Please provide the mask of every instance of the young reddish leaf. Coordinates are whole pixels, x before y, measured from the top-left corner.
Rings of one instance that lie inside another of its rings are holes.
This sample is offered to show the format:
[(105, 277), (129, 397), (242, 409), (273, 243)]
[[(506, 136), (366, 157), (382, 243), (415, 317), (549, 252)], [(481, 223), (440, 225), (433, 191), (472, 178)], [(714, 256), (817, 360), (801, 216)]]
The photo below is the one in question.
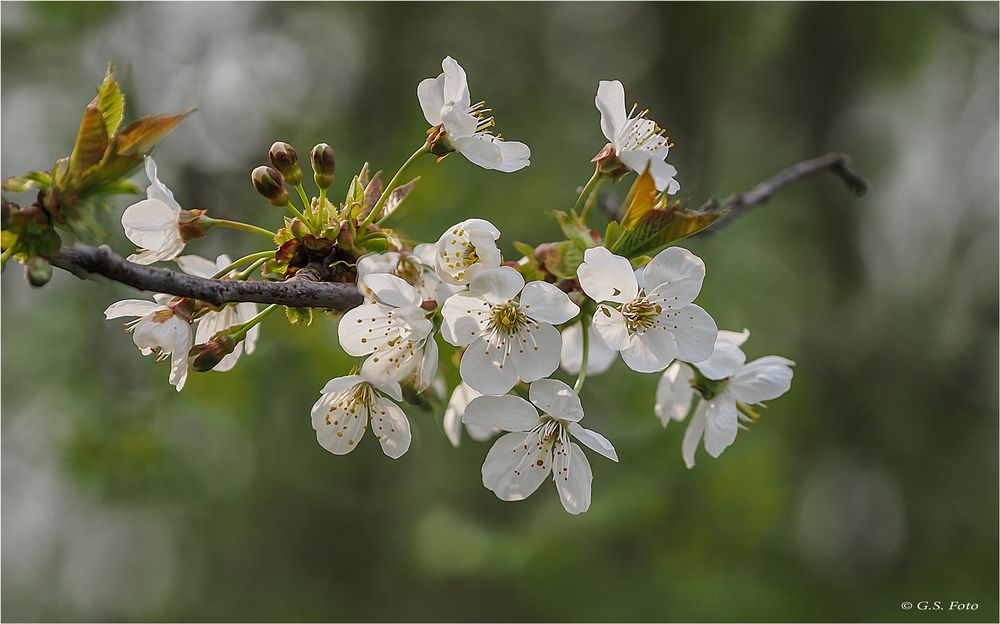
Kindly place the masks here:
[(419, 176), (396, 188), (391, 192), (382, 209), (382, 214), (377, 218), (382, 219), (396, 211), (407, 197), (420, 179)]
[(116, 135), (118, 154), (127, 155), (143, 154), (195, 110), (193, 108), (181, 113), (147, 116), (129, 124)]
[(380, 176), (381, 171), (375, 173), (365, 188), (362, 204), (363, 212), (367, 214), (376, 203), (382, 194), (383, 188)]
[(95, 104), (89, 104), (85, 110), (83, 115), (74, 147), (70, 157), (69, 170), (71, 175), (78, 178), (90, 167), (100, 162), (104, 156), (108, 146), (108, 136), (100, 109)]

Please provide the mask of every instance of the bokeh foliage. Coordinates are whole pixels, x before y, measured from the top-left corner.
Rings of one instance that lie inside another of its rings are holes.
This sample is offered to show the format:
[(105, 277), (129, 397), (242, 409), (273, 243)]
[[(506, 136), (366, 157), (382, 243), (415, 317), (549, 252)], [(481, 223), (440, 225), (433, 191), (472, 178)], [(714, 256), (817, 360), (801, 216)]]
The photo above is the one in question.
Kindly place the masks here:
[[(454, 451), (442, 435), (439, 414), (410, 408), (414, 446), (398, 463), (386, 459), (371, 438), (348, 457), (332, 457), (316, 444), (307, 413), (324, 382), (351, 366), (337, 346), (334, 318), (292, 328), (275, 316), (263, 327), (260, 347), (231, 373), (194, 375), (181, 395), (100, 310), (133, 293), (120, 285), (83, 283), (59, 271), (47, 288), (33, 292), (12, 269), (3, 275), (3, 597), (6, 619), (309, 620), (997, 620), (997, 6), (993, 4), (438, 4), (26, 3), (3, 5), (3, 176), (41, 167), (64, 155), (94, 84), (114, 60), (131, 113), (199, 107), (157, 150), (160, 173), (185, 208), (277, 225), (280, 213), (255, 196), (247, 178), (276, 138), (305, 151), (321, 140), (337, 149), (339, 190), (364, 161), (391, 172), (419, 144), (425, 128), (413, 90), (450, 53), (468, 69), (474, 96), (488, 96), (504, 135), (531, 145), (533, 166), (512, 176), (479, 170), (454, 157), (413, 170), (423, 177), (398, 225), (416, 240), (434, 240), (444, 227), (469, 216), (489, 217), (502, 230), (504, 246), (559, 236), (551, 211), (569, 209), (602, 142), (593, 97), (598, 79), (616, 78), (670, 130), (683, 195), (699, 201), (745, 189), (788, 164), (832, 150), (850, 153), (871, 182), (872, 193), (858, 202), (832, 178), (809, 181), (709, 234), (684, 242), (709, 265), (701, 302), (725, 329), (751, 328), (750, 357), (779, 352), (798, 362), (793, 389), (721, 458), (685, 471), (680, 455), (681, 427), (662, 430), (651, 412), (656, 376), (627, 375), (621, 363), (583, 390), (588, 422), (615, 442), (623, 463), (595, 465), (594, 506), (582, 518), (565, 515), (554, 495), (502, 504), (480, 485), (479, 467), (488, 447), (466, 440)], [(188, 248), (205, 256), (254, 251), (245, 236), (216, 232)], [(976, 612), (903, 612), (900, 601), (978, 601)], [(130, 251), (115, 225), (117, 210), (105, 218), (116, 250)]]

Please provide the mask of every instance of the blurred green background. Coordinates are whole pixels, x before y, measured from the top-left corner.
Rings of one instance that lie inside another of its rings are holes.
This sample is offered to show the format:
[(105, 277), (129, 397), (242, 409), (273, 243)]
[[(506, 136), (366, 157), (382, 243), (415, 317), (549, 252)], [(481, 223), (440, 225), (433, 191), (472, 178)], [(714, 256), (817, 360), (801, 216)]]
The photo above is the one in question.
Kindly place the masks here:
[[(308, 412), (324, 382), (351, 366), (337, 345), (334, 317), (299, 330), (272, 316), (257, 351), (229, 374), (194, 374), (180, 395), (166, 384), (167, 368), (141, 357), (118, 323), (102, 320), (105, 306), (138, 294), (114, 283), (87, 283), (60, 272), (46, 289), (31, 290), (11, 266), (2, 284), (2, 595), (4, 620), (997, 620), (998, 12), (997, 4), (526, 4), (4, 3), (2, 7), (2, 174), (49, 166), (71, 146), (77, 121), (110, 59), (118, 64), (132, 115), (199, 107), (156, 151), (161, 174), (183, 206), (273, 227), (280, 215), (253, 193), (248, 175), (275, 139), (290, 141), (302, 153), (324, 140), (338, 152), (337, 195), (365, 160), (391, 172), (420, 144), (425, 128), (414, 89), (450, 53), (467, 68), (474, 98), (488, 97), (504, 135), (532, 146), (532, 167), (511, 175), (479, 170), (457, 156), (416, 165), (423, 178), (400, 225), (414, 239), (431, 240), (457, 219), (480, 215), (499, 225), (508, 255), (514, 240), (541, 242), (558, 236), (548, 211), (568, 208), (592, 170), (588, 161), (603, 144), (593, 99), (598, 79), (622, 79), (628, 94), (670, 130), (683, 195), (696, 202), (746, 189), (788, 164), (830, 151), (848, 152), (873, 188), (859, 202), (830, 175), (806, 181), (712, 234), (683, 243), (706, 260), (709, 273), (700, 300), (724, 329), (751, 328), (748, 355), (783, 354), (798, 362), (792, 391), (717, 461), (700, 452), (696, 469), (685, 470), (679, 450), (683, 426), (662, 429), (652, 412), (657, 375), (636, 375), (619, 363), (582, 392), (589, 423), (616, 443), (620, 465), (592, 456), (595, 501), (588, 514), (572, 518), (546, 488), (522, 503), (502, 503), (480, 485), (480, 466), (489, 446), (468, 440), (454, 450), (442, 434), (441, 415), (409, 408), (414, 444), (400, 461), (388, 460), (371, 438), (346, 458), (331, 456), (316, 443)], [(255, 241), (238, 233), (214, 233), (187, 248), (204, 256), (255, 251)], [(901, 601), (976, 602), (977, 611), (902, 611)], [(126, 199), (106, 219), (115, 249), (129, 252), (117, 221)]]

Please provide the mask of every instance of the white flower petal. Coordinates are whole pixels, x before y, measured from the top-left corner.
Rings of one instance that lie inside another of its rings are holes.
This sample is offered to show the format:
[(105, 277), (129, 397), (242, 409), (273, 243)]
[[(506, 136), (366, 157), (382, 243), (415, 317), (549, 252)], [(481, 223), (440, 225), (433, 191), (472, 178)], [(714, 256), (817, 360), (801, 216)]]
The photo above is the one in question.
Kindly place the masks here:
[(371, 414), (371, 428), (373, 433), (379, 441), (385, 455), (393, 459), (398, 459), (408, 450), (411, 440), (411, 433), (408, 420), (403, 411), (394, 403), (386, 399), (375, 399), (375, 409)]
[[(578, 374), (581, 368), (583, 351), (582, 344), (582, 324), (578, 322), (563, 330), (562, 335), (561, 364), (562, 369), (572, 375)], [(587, 375), (594, 376), (606, 372), (617, 358), (617, 350), (612, 350), (597, 331), (592, 323), (589, 329), (589, 335)]]
[[(499, 147), (494, 145), (490, 142), (477, 138), (476, 129), (480, 120), (465, 109), (447, 105), (442, 111), (443, 125), (452, 146), (476, 164), (480, 165), (465, 151), (472, 151), (489, 160), (499, 162), (501, 155)], [(492, 156), (485, 152), (486, 148), (493, 151)]]
[(560, 324), (568, 321), (579, 313), (579, 307), (571, 301), (568, 295), (554, 285), (543, 281), (533, 281), (524, 285), (520, 299), (521, 309), (526, 315), (535, 320), (552, 324)]
[(195, 255), (180, 256), (174, 259), (178, 266), (184, 273), (200, 277), (211, 278), (216, 274), (219, 269), (216, 263), (205, 258)]
[(790, 388), (793, 375), (792, 367), (795, 362), (779, 356), (766, 356), (750, 362), (743, 367), (730, 381), (728, 390), (737, 400), (743, 403), (752, 404), (774, 399), (786, 393)]
[(616, 451), (610, 441), (601, 434), (595, 431), (584, 428), (575, 421), (569, 425), (568, 429), (571, 434), (584, 445), (603, 456), (616, 462), (619, 461)]
[(596, 301), (613, 301), (619, 303), (626, 303), (636, 298), (638, 291), (638, 285), (631, 265), (627, 259), (613, 254), (604, 247), (596, 247), (585, 250), (584, 261), (577, 270), (577, 274), (581, 287), (587, 295)]
[(665, 192), (669, 195), (674, 195), (680, 190), (680, 184), (675, 178), (677, 171), (675, 167), (661, 159), (666, 154), (659, 154), (657, 158), (650, 159), (650, 174), (653, 176), (655, 185), (658, 191)]
[(158, 178), (156, 164), (152, 157), (145, 156), (145, 170), (148, 178), (151, 184), (147, 189), (147, 198), (160, 201), (164, 203), (172, 209), (176, 217), (181, 211), (181, 207), (174, 198), (173, 194)]
[(467, 136), (453, 136), (452, 143), (456, 150), (474, 164), (483, 168), (491, 170), (499, 170), (503, 165), (503, 152), (492, 136), (484, 133), (477, 133)]
[(570, 441), (569, 448), (556, 455), (553, 462), (553, 477), (564, 509), (571, 514), (579, 514), (587, 511), (590, 507), (593, 475), (588, 459), (580, 447)]
[(711, 380), (719, 380), (728, 378), (741, 369), (746, 359), (746, 354), (739, 348), (749, 336), (749, 331), (744, 329), (743, 333), (719, 330), (712, 355), (707, 359), (695, 364), (702, 375)]
[(483, 299), (465, 294), (456, 294), (446, 300), (441, 310), (443, 321), (441, 327), (441, 336), (450, 344), (457, 346), (463, 346), (471, 343), (485, 331), (489, 323), (491, 306)]
[(710, 357), (713, 352), (718, 331), (714, 319), (703, 309), (699, 305), (692, 304), (680, 309), (665, 311), (660, 317), (661, 322), (666, 326), (673, 335), (676, 342), (676, 357), (687, 362), (700, 362)]
[(462, 420), (465, 424), (488, 428), (498, 429), (509, 432), (527, 432), (540, 423), (537, 410), (527, 401), (522, 398), (512, 395), (496, 396), (484, 396), (475, 397), (465, 409)]
[(520, 380), (529, 383), (549, 376), (556, 371), (559, 365), (561, 346), (561, 337), (557, 329), (546, 323), (541, 323), (534, 327), (527, 327), (509, 339), (515, 342), (511, 343), (509, 359)]
[(677, 345), (673, 335), (669, 332), (661, 329), (653, 329), (639, 332), (630, 336), (628, 346), (621, 351), (622, 358), (629, 367), (636, 372), (645, 373), (659, 372), (672, 362), (677, 353)]
[(690, 367), (679, 362), (674, 362), (665, 370), (660, 379), (657, 386), (654, 411), (664, 427), (672, 420), (677, 421), (683, 421), (688, 414), (695, 392), (690, 384), (693, 374)]
[(374, 297), (377, 301), (386, 305), (398, 308), (413, 307), (420, 307), (422, 300), (414, 287), (398, 276), (387, 273), (375, 273), (367, 275), (362, 278), (365, 287), (372, 292)]
[(417, 87), (417, 95), (420, 106), (424, 116), (429, 125), (436, 126), (442, 124), (441, 113), (445, 103), (444, 98), (445, 74), (441, 73), (437, 78), (429, 78), (420, 82)]
[(655, 256), (644, 268), (644, 288), (650, 296), (661, 300), (665, 306), (676, 309), (691, 304), (700, 292), (705, 275), (705, 264), (700, 258), (686, 249), (679, 247), (669, 247)]
[(364, 434), (368, 421), (368, 414), (366, 408), (359, 406), (349, 413), (344, 405), (344, 398), (341, 392), (323, 394), (313, 407), (311, 413), (312, 426), (316, 432), (319, 444), (328, 451), (336, 455), (344, 455), (354, 450)]
[(704, 412), (706, 421), (704, 439), (706, 451), (713, 457), (718, 457), (729, 446), (735, 441), (738, 429), (738, 414), (733, 397), (727, 393), (723, 393), (708, 401)]
[(160, 304), (146, 300), (129, 299), (116, 302), (112, 304), (104, 311), (105, 317), (108, 320), (125, 316), (134, 317), (141, 317), (151, 313), (159, 308), (164, 308)]
[(682, 442), (682, 455), (686, 466), (689, 470), (695, 466), (695, 456), (698, 444), (702, 439), (706, 427), (705, 410), (706, 406), (703, 402), (696, 410), (685, 431)]
[(471, 101), (466, 72), (458, 62), (449, 55), (442, 62), (442, 69), (445, 77), (443, 89), (443, 97), (446, 105), (454, 105), (464, 110), (469, 108)]
[(617, 310), (608, 306), (599, 305), (593, 317), (592, 327), (600, 336), (608, 348), (616, 352), (628, 347), (630, 343), (630, 335), (623, 315)]
[(392, 309), (381, 304), (373, 303), (361, 305), (350, 310), (342, 317), (338, 326), (338, 333), (341, 346), (348, 354), (355, 356), (361, 356), (369, 354), (378, 348), (384, 349), (388, 341), (396, 337), (397, 333), (390, 331), (391, 323), (387, 316)]
[(508, 266), (500, 266), (500, 267), (484, 269), (479, 272), (471, 282), (469, 286), (470, 293), (483, 299), (492, 304), (505, 304), (515, 297), (525, 286), (524, 279), (516, 269)]
[(601, 119), (601, 127), (605, 137), (611, 142), (615, 142), (619, 134), (625, 127), (627, 116), (623, 84), (619, 80), (610, 81), (601, 80), (595, 98), (595, 104), (600, 113)]
[(531, 152), (529, 147), (525, 143), (516, 141), (505, 141), (496, 137), (494, 144), (501, 149), (501, 165), (495, 169), (501, 172), (508, 173), (514, 172), (522, 169), (530, 165), (530, 158)]
[(428, 388), (434, 380), (437, 371), (439, 360), (439, 348), (433, 335), (427, 338), (423, 348), (423, 355), (417, 372), (416, 389), (417, 393), (422, 392)]
[(463, 380), (471, 387), (483, 394), (492, 395), (500, 395), (505, 394), (518, 382), (518, 374), (514, 366), (506, 362), (506, 343), (499, 345), (490, 344), (483, 338), (479, 338), (467, 347), (460, 364), (460, 373)]
[(168, 204), (156, 199), (145, 199), (131, 205), (124, 211), (121, 221), (126, 236), (132, 243), (144, 249), (158, 250), (167, 246), (179, 238), (178, 221), (178, 214)]
[(358, 375), (348, 375), (330, 379), (321, 390), (321, 394), (335, 394), (364, 382), (364, 379)]
[(551, 444), (543, 445), (538, 434), (527, 434), (520, 432), (503, 434), (492, 446), (482, 466), (482, 476), (484, 486), (495, 493), (498, 498), (507, 501), (521, 500), (533, 493), (551, 472)]
[[(443, 427), (447, 437), (454, 447), (460, 446), (463, 417), (470, 402), (474, 399), (482, 395), (464, 383), (459, 383), (453, 391), (446, 409), (443, 420)], [(482, 430), (480, 426), (475, 426), (477, 430)]]
[(186, 382), (188, 372), (187, 351), (175, 351), (171, 353), (171, 367), (168, 382), (175, 387), (176, 391), (180, 392), (183, 388)]
[(529, 397), (532, 403), (544, 413), (556, 419), (571, 422), (578, 422), (583, 418), (584, 414), (579, 396), (566, 384), (558, 380), (550, 379), (541, 379), (531, 384), (529, 388)]

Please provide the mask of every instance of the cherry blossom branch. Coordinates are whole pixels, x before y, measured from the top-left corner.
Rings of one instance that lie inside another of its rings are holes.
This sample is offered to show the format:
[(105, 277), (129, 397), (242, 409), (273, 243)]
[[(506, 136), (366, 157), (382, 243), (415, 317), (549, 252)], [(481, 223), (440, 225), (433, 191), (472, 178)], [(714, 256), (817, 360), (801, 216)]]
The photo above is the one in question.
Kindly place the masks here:
[(319, 281), (323, 278), (322, 269), (306, 267), (284, 282), (276, 282), (210, 279), (185, 274), (180, 272), (139, 265), (128, 261), (115, 253), (107, 246), (95, 247), (77, 244), (60, 250), (51, 257), (51, 264), (84, 279), (99, 275), (141, 290), (193, 298), (217, 305), (234, 302), (249, 302), (290, 306), (324, 308), (344, 311), (355, 307), (362, 302), (362, 296), (353, 283)]
[(830, 153), (819, 157), (797, 163), (783, 170), (744, 193), (732, 196), (711, 209), (713, 211), (728, 210), (728, 214), (716, 224), (733, 219), (755, 205), (768, 202), (769, 198), (782, 189), (802, 179), (823, 171), (829, 171), (839, 177), (846, 187), (858, 197), (863, 196), (868, 188), (867, 181), (849, 167), (849, 158), (846, 154)]

